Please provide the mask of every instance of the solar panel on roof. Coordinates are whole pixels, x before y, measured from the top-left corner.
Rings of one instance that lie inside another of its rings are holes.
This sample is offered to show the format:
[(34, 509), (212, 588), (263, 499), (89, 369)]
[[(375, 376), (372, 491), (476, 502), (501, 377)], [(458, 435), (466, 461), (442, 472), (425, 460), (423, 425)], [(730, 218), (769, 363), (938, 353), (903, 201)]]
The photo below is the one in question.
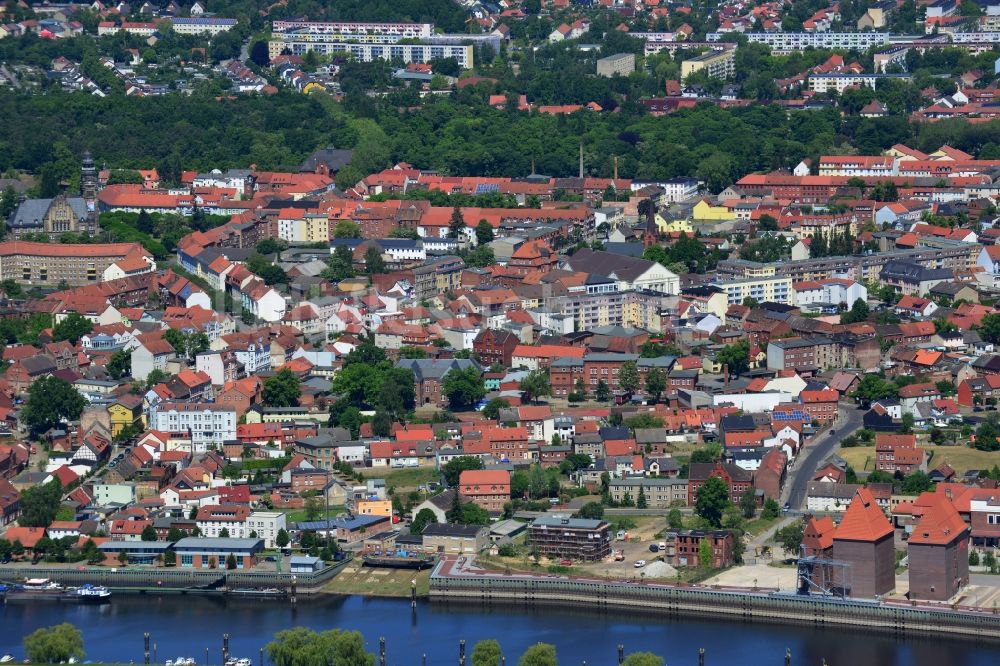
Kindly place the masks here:
[(499, 185), (495, 183), (482, 183), (477, 185), (476, 190), (476, 194), (483, 193), (494, 193), (499, 192)]

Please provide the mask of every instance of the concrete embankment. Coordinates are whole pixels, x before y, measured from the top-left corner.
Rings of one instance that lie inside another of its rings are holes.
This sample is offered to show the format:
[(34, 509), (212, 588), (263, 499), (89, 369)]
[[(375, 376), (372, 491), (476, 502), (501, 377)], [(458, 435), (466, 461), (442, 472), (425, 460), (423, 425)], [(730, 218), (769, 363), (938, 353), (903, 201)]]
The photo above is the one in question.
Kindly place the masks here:
[(656, 612), (677, 616), (693, 615), (776, 623), (853, 628), (862, 631), (876, 631), (913, 636), (942, 635), (1000, 642), (1000, 615), (992, 612), (871, 601), (823, 599), (786, 594), (582, 580), (559, 578), (476, 575), (472, 576), (446, 575), (435, 572), (431, 578), (430, 596), (432, 601), (442, 603), (457, 601), (487, 604), (556, 605), (600, 611)]

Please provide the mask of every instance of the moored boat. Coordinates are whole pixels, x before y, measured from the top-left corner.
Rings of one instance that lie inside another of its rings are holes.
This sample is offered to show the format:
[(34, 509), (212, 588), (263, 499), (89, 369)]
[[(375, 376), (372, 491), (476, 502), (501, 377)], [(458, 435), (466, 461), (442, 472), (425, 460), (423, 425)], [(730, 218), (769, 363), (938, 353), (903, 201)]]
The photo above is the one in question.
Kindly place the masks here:
[(381, 554), (376, 553), (363, 556), (363, 561), (366, 566), (386, 568), (413, 569), (419, 570), (432, 567), (435, 561), (435, 556), (401, 550), (399, 551)]
[(105, 586), (96, 586), (89, 584), (85, 584), (73, 592), (81, 602), (88, 603), (105, 603), (110, 601), (111, 593)]

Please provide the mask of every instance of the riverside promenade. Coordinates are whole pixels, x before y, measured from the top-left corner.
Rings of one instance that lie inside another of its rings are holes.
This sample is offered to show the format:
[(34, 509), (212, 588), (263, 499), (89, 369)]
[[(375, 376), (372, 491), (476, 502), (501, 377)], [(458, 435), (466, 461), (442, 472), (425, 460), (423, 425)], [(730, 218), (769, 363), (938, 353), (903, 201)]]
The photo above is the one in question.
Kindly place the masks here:
[(1000, 615), (995, 610), (935, 603), (831, 598), (800, 595), (771, 588), (748, 588), (689, 585), (652, 582), (628, 582), (550, 574), (508, 573), (477, 568), (474, 558), (446, 557), (439, 562), (431, 574), (430, 597), (433, 602), (465, 601), (486, 604), (560, 605), (604, 611), (628, 610), (633, 612), (662, 613), (679, 616), (696, 615), (764, 622), (820, 626), (852, 627), (860, 631), (878, 631), (899, 635), (928, 636), (937, 634), (1000, 643)]

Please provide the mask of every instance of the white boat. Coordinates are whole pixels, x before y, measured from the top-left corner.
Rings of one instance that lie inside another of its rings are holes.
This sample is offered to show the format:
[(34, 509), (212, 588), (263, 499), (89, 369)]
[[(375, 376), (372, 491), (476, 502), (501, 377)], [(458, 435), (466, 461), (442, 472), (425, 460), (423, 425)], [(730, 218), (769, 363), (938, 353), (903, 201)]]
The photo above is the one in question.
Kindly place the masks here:
[(55, 591), (63, 589), (61, 585), (46, 578), (33, 578), (31, 579), (26, 579), (23, 585), (24, 590), (41, 591)]
[(91, 603), (100, 603), (110, 601), (111, 593), (105, 586), (95, 586), (90, 584), (86, 584), (75, 590), (75, 594), (80, 601)]
[(9, 655), (3, 655), (0, 659), (0, 663), (9, 663), (14, 661), (14, 657), (13, 656), (8, 654)]
[(225, 662), (225, 666), (252, 666), (252, 661), (247, 658), (231, 658)]

